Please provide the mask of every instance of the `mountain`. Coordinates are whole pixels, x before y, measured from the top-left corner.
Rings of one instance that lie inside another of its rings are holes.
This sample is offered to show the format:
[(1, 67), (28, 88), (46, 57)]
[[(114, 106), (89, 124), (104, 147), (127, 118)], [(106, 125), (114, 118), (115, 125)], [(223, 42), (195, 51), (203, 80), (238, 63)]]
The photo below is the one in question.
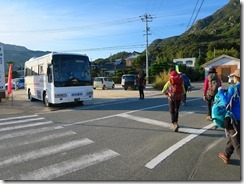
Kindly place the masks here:
[(176, 58), (187, 58), (192, 57), (201, 58), (198, 64), (202, 64), (210, 60), (214, 53), (218, 57), (218, 55), (225, 54), (235, 57), (240, 58), (240, 22), (241, 8), (239, 0), (230, 0), (225, 6), (217, 11), (213, 14), (203, 19), (198, 20), (192, 27), (181, 35), (168, 38), (164, 39), (159, 39), (155, 40), (150, 44), (148, 49), (151, 56), (150, 57), (151, 63), (157, 62), (168, 61), (172, 61)]
[[(188, 30), (181, 35), (163, 39), (157, 39), (152, 42), (148, 47), (150, 64), (159, 62), (172, 61), (176, 58), (184, 58), (194, 57), (199, 58), (198, 65), (200, 65), (212, 59), (213, 55), (217, 56), (222, 54), (226, 54), (240, 59), (240, 22), (241, 8), (239, 0), (230, 0), (226, 5), (217, 11), (213, 14), (203, 19), (196, 21), (194, 25)], [(51, 52), (45, 51), (33, 51), (21, 46), (12, 45), (0, 43), (0, 45), (4, 45), (4, 50), (5, 62), (13, 61), (17, 66), (23, 66), (24, 62), (33, 57), (37, 57)], [(107, 61), (113, 61), (119, 58), (123, 58), (130, 54), (126, 52), (120, 52), (108, 58), (95, 60), (94, 63), (103, 63)]]
[[(6, 44), (0, 42), (0, 46), (1, 44), (4, 48), (4, 55), (5, 67), (8, 61), (9, 62), (14, 62), (15, 68), (19, 67), (23, 67), (25, 62), (26, 61), (33, 57), (38, 57), (46, 54), (51, 52), (45, 51), (33, 51), (26, 48), (26, 47), (14, 45)], [(6, 66), (5, 69), (7, 68)]]

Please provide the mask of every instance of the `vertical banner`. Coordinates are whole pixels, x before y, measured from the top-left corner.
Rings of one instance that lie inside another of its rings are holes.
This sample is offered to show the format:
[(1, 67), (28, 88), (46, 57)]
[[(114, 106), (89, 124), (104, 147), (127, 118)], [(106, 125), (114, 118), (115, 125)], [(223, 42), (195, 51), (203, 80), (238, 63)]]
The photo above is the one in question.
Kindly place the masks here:
[(8, 94), (12, 94), (12, 76), (13, 66), (11, 63), (9, 66), (8, 80), (8, 88), (7, 92)]

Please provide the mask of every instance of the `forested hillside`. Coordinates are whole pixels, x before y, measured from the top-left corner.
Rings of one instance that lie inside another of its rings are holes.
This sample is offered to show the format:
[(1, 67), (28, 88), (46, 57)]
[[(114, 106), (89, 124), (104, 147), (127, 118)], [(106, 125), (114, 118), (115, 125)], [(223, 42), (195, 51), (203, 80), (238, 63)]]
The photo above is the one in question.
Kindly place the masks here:
[(240, 22), (241, 8), (239, 0), (230, 0), (228, 4), (210, 16), (203, 19), (197, 21), (191, 28), (181, 35), (165, 39), (160, 39), (156, 40), (149, 46), (149, 50), (151, 63), (160, 62), (171, 61), (175, 58), (194, 57), (198, 58), (197, 64), (200, 65), (214, 58), (214, 53), (216, 57), (222, 54), (226, 54), (235, 57), (240, 58)]

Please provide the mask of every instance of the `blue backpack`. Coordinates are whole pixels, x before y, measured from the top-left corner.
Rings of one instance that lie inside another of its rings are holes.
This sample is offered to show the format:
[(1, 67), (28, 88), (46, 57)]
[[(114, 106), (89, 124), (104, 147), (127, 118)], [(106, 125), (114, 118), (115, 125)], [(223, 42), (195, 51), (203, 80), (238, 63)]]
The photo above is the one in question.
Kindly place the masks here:
[(219, 127), (224, 128), (225, 128), (224, 121), (224, 120), (226, 117), (230, 117), (232, 125), (233, 125), (234, 127), (237, 122), (235, 117), (233, 113), (231, 112), (232, 108), (232, 104), (233, 100), (240, 100), (240, 95), (239, 97), (238, 91), (236, 85), (233, 85), (235, 92), (233, 96), (232, 96), (230, 101), (228, 105), (226, 106), (221, 100), (218, 92), (215, 96), (214, 101), (212, 109), (212, 119), (214, 124)]

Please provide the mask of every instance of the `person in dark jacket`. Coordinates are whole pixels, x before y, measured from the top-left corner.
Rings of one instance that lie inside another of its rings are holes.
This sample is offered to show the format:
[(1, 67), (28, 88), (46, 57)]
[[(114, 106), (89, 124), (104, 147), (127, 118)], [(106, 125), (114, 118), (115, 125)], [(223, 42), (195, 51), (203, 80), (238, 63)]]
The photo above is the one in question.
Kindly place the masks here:
[(182, 99), (182, 105), (185, 106), (186, 106), (186, 104), (187, 92), (191, 91), (191, 87), (192, 89), (189, 77), (185, 74), (181, 72), (178, 73), (182, 76), (184, 84), (184, 86), (186, 91)]
[(138, 76), (138, 86), (139, 94), (140, 98), (138, 99), (143, 100), (144, 98), (144, 92), (145, 84), (146, 82), (143, 74), (141, 73), (139, 73)]
[[(214, 99), (215, 95), (212, 96), (208, 95), (208, 91), (210, 88), (209, 83), (209, 76), (212, 75), (217, 75), (216, 69), (214, 68), (210, 68), (208, 72), (208, 77), (206, 78), (205, 78), (203, 90), (203, 100), (206, 101), (207, 109), (207, 117), (206, 119), (211, 121), (212, 119), (212, 111), (211, 113), (212, 106)], [(219, 86), (222, 86), (222, 84), (220, 80), (218, 78)]]
[[(219, 97), (220, 95), (220, 100), (227, 106), (230, 102), (231, 101), (232, 103), (231, 108), (231, 112), (233, 113), (236, 120), (236, 123), (232, 122), (231, 118), (230, 117), (226, 117), (224, 121), (225, 128), (228, 138), (227, 144), (226, 145), (225, 152), (219, 153), (219, 157), (223, 160), (225, 164), (229, 164), (230, 158), (234, 151), (235, 150), (240, 159), (241, 152), (240, 154), (240, 133), (241, 135), (240, 128), (240, 116), (241, 118), (240, 111), (240, 103), (241, 105), (240, 96), (240, 89), (241, 91), (240, 82), (240, 71), (238, 68), (234, 73), (234, 83), (236, 84), (229, 86), (229, 87), (226, 93), (222, 87), (219, 87), (218, 92)], [(237, 92), (237, 97), (235, 97), (235, 100), (232, 100), (233, 95), (235, 95), (236, 93)]]

